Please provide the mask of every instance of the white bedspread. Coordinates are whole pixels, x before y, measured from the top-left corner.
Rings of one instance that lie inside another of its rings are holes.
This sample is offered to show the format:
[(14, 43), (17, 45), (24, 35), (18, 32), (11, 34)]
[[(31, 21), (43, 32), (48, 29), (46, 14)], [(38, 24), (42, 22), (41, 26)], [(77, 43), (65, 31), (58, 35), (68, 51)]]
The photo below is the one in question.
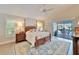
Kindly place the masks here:
[(35, 32), (26, 32), (26, 40), (28, 40), (32, 45), (33, 48), (34, 46), (36, 36), (37, 38), (38, 39), (42, 38), (48, 36), (49, 36), (49, 32), (41, 32), (37, 31)]

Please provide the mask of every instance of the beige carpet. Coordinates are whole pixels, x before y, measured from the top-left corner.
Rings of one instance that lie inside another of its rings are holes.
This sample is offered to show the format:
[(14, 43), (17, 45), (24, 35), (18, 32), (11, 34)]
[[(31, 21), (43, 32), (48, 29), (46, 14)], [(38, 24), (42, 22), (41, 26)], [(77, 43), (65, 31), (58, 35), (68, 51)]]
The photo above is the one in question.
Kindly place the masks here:
[(26, 55), (28, 50), (30, 49), (30, 44), (29, 44), (26, 42), (23, 42), (19, 43), (15, 44), (17, 43), (9, 43), (1, 45), (0, 46), (0, 55)]
[(16, 43), (7, 43), (9, 44), (0, 45), (0, 55), (14, 55), (15, 53), (14, 48), (14, 44)]

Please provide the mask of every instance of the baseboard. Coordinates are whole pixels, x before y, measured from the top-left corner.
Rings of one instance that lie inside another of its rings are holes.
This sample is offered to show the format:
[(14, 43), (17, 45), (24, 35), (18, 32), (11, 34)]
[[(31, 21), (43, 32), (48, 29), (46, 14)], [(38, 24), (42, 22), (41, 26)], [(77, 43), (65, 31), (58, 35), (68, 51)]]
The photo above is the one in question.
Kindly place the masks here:
[(8, 40), (6, 41), (2, 41), (1, 40), (0, 45), (11, 43), (16, 41), (14, 40)]

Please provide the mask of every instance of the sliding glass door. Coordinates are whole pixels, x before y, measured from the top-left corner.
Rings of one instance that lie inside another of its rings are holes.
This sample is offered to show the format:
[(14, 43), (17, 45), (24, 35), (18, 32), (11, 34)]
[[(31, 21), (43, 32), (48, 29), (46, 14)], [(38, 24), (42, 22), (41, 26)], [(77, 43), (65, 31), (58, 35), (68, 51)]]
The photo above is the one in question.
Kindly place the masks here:
[(62, 38), (71, 39), (72, 39), (73, 31), (73, 21), (71, 20), (60, 20), (62, 21), (53, 22), (53, 27), (54, 31), (53, 29), (54, 36)]

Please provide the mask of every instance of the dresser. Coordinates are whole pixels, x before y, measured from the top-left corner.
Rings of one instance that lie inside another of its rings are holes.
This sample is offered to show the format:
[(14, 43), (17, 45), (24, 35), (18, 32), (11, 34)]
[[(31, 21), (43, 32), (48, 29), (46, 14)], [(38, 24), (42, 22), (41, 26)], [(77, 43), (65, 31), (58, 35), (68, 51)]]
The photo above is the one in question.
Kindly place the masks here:
[(26, 37), (25, 33), (23, 32), (19, 32), (21, 33), (16, 34), (16, 43), (23, 41), (26, 41), (25, 37)]
[(79, 43), (78, 45), (79, 39), (79, 27), (77, 27), (79, 26), (75, 27), (75, 32), (73, 36), (73, 54), (75, 55), (79, 55), (79, 47), (78, 49)]
[(79, 36), (73, 36), (73, 54), (75, 55), (79, 55), (79, 49), (78, 47), (79, 45), (78, 46)]

